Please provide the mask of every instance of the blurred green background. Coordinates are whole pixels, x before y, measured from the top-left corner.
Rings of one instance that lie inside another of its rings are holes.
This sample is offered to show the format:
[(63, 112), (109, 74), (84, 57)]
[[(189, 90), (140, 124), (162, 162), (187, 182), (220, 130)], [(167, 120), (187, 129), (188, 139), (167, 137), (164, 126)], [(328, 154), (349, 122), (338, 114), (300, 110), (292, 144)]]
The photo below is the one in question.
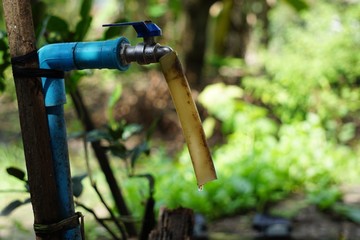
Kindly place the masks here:
[[(163, 36), (156, 39), (160, 44), (171, 46), (179, 54), (199, 108), (219, 179), (206, 185), (204, 191), (198, 192), (190, 160), (165, 81), (157, 64), (142, 67), (133, 63), (127, 72), (105, 70), (81, 71), (69, 73), (66, 80), (69, 94), (79, 90), (96, 128), (85, 140), (100, 141), (107, 151), (111, 165), (127, 204), (139, 228), (144, 214), (145, 202), (149, 195), (148, 182), (142, 178), (128, 177), (134, 174), (151, 174), (155, 179), (154, 197), (156, 211), (163, 206), (173, 208), (181, 206), (191, 208), (211, 221), (227, 216), (254, 211), (269, 212), (274, 204), (294, 196), (301, 196), (303, 206), (314, 205), (320, 210), (335, 213), (354, 222), (360, 222), (360, 210), (344, 201), (345, 189), (350, 186), (360, 186), (359, 166), (360, 104), (360, 2), (356, 0), (307, 1), (303, 0), (140, 0), (117, 0), (71, 1), (58, 0), (54, 1), (32, 1), (34, 19), (38, 48), (48, 43), (72, 41), (91, 41), (126, 36), (133, 45), (140, 41), (131, 27), (111, 29), (102, 28), (102, 24), (124, 21), (138, 21), (150, 19), (163, 29)], [(4, 208), (15, 199), (25, 200), (29, 194), (12, 192), (11, 190), (24, 190), (24, 183), (6, 173), (6, 168), (13, 166), (25, 170), (15, 91), (11, 72), (4, 19), (0, 19), (0, 176), (0, 206)], [(84, 127), (74, 111), (73, 97), (69, 96), (66, 113), (73, 176), (87, 173), (83, 141)], [(26, 239), (31, 234), (32, 214), (31, 208), (28, 204), (15, 209), (7, 216), (0, 217), (0, 239)], [(89, 149), (92, 176), (113, 211), (118, 214), (103, 173)], [(97, 211), (98, 215), (105, 218), (108, 214), (85, 177), (83, 190), (77, 200)], [(88, 239), (110, 239), (109, 234), (90, 217), (86, 224)], [(282, 213), (290, 218), (297, 214), (295, 210)]]

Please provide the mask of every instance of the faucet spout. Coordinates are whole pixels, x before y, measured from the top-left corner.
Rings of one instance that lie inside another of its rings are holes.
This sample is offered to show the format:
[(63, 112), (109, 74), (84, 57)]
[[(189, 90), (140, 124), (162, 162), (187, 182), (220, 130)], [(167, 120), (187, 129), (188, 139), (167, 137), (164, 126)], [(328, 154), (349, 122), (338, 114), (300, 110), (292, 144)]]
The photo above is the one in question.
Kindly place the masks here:
[(158, 63), (160, 60), (160, 58), (171, 52), (173, 52), (173, 49), (171, 47), (167, 46), (159, 46), (157, 49), (156, 53), (155, 53), (157, 61)]
[(123, 65), (127, 65), (131, 63), (132, 62), (136, 62), (141, 65), (144, 65), (159, 62), (160, 58), (168, 53), (174, 51), (168, 46), (163, 46), (157, 43), (152, 43), (148, 44), (147, 42), (143, 42), (133, 46), (125, 43), (122, 47), (121, 52), (120, 50), (120, 55), (122, 62)]

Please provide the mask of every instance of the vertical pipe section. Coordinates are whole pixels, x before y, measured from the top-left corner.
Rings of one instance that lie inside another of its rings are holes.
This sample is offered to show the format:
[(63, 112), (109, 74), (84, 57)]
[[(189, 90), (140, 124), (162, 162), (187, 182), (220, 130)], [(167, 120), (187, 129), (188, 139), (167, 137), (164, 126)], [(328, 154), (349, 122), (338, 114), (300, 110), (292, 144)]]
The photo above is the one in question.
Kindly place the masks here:
[(204, 133), (199, 115), (195, 104), (185, 75), (180, 62), (177, 56), (176, 52), (170, 52), (160, 58), (160, 64), (167, 83), (181, 124), (184, 136), (189, 150), (198, 184), (199, 190), (201, 190), (204, 184), (217, 178), (214, 166)]
[[(48, 121), (48, 125), (51, 142), (51, 147), (59, 198), (61, 219), (67, 219), (75, 214), (72, 190), (70, 167), (67, 143), (66, 125), (64, 115), (64, 105), (66, 102), (66, 96), (64, 79), (42, 78), (43, 89), (45, 101), (45, 105)], [(53, 47), (45, 47), (39, 50), (39, 56), (40, 68), (49, 69), (56, 67), (56, 69), (70, 70), (70, 69), (74, 68), (73, 51), (75, 43), (71, 43), (62, 45), (61, 51), (52, 52), (49, 54)], [(81, 236), (80, 227), (77, 227), (63, 232), (62, 240), (80, 240)], [(60, 68), (59, 63), (59, 58), (63, 64)], [(52, 67), (50, 64), (56, 65)]]

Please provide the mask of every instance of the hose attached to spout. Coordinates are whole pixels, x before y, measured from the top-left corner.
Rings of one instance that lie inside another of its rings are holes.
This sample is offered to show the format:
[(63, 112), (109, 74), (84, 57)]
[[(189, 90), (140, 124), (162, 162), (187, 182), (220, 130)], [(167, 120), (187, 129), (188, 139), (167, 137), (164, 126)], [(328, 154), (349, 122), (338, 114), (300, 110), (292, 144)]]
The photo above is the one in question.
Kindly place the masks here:
[(191, 93), (186, 77), (183, 71), (182, 66), (175, 51), (171, 51), (160, 58), (160, 64), (171, 94), (183, 131), (184, 136), (188, 146), (199, 188), (200, 190), (204, 184), (210, 181), (217, 179), (216, 172), (214, 166), (206, 140), (205, 135), (197, 109), (193, 99)]

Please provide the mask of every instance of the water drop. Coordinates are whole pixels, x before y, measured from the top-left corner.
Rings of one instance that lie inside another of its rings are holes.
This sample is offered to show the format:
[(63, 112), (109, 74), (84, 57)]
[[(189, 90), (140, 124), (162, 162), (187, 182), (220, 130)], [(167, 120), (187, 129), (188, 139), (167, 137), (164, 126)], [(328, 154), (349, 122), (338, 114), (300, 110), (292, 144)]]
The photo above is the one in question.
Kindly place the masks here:
[(199, 185), (198, 190), (199, 191), (203, 191), (203, 185)]

